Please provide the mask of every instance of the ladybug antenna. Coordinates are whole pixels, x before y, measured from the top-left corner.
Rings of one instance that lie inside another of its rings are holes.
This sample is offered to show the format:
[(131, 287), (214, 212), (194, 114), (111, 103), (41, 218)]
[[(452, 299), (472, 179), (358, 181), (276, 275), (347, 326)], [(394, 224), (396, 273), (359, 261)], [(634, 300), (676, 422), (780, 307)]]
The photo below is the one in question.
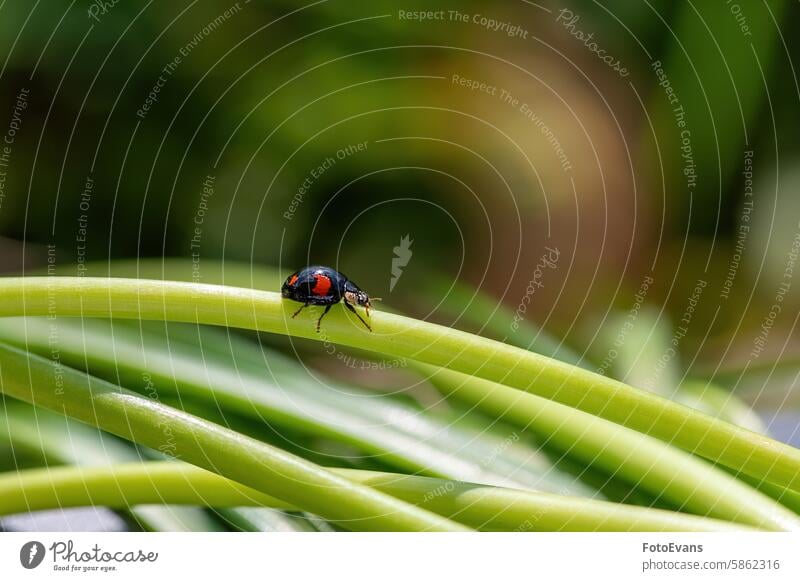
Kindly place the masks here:
[(372, 301), (382, 301), (382, 297), (369, 297), (369, 301), (365, 306), (366, 313), (369, 318), (370, 315), (370, 305)]

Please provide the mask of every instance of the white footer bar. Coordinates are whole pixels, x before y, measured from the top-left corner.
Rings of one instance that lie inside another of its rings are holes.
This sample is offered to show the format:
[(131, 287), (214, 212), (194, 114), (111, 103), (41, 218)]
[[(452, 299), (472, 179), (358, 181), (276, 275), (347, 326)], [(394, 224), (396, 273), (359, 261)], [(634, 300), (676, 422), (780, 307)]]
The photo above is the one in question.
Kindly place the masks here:
[(547, 579), (580, 578), (624, 580), (631, 579), (753, 579), (800, 580), (800, 533), (689, 533), (685, 534), (611, 533), (493, 533), (489, 534), (303, 533), (1, 533), (0, 538), (0, 580), (49, 578), (74, 579), (145, 579), (154, 574), (158, 580), (169, 575), (199, 574), (204, 580), (217, 575), (221, 581), (235, 581), (253, 578), (256, 573), (259, 579), (324, 579), (328, 581), (455, 579), (459, 581), (497, 579)]

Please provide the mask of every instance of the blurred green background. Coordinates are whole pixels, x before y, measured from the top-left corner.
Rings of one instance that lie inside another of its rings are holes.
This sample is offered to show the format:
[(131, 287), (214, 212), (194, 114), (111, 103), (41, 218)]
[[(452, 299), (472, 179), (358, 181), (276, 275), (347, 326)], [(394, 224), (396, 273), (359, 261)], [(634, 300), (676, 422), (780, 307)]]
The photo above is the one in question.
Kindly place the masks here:
[[(332, 264), (389, 305), (451, 325), (473, 306), (473, 289), (565, 342), (591, 367), (654, 390), (657, 382), (673, 387), (685, 377), (712, 378), (761, 410), (787, 441), (797, 437), (796, 421), (785, 418), (800, 402), (794, 389), (800, 352), (795, 332), (800, 282), (796, 264), (800, 232), (797, 40), (788, 27), (800, 14), (797, 2), (411, 2), (251, 2), (4, 2), (0, 8), (0, 132), (3, 136), (0, 193), (0, 268), (4, 274), (49, 271), (61, 275), (106, 275), (109, 260), (174, 257), (194, 260), (193, 279), (203, 282), (210, 260), (294, 269), (309, 263)], [(470, 289), (456, 308), (441, 308), (454, 280)], [(619, 356), (621, 342), (638, 348), (630, 360)], [(501, 340), (517, 331), (509, 325), (494, 334)]]

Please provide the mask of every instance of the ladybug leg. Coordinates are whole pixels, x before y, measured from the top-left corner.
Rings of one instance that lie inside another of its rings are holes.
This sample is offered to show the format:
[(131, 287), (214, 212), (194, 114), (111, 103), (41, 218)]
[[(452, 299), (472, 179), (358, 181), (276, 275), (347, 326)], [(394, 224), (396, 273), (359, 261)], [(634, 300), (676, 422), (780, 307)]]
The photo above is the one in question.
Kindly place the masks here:
[(352, 312), (353, 312), (369, 331), (372, 331), (371, 327), (358, 313), (353, 306), (353, 305), (346, 301), (344, 301), (344, 305)]
[(294, 318), (305, 308), (309, 306), (309, 303), (304, 303), (292, 316), (292, 318)]
[(327, 305), (324, 311), (317, 321), (316, 329), (319, 334), (320, 331), (320, 324), (322, 319), (328, 312), (331, 309), (332, 305), (330, 304), (328, 305)]

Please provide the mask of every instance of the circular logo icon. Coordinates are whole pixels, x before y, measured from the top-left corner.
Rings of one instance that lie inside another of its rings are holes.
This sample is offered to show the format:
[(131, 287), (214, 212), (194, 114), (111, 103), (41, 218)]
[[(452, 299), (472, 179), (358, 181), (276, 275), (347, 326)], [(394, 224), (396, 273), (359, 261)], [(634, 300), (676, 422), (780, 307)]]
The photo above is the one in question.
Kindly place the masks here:
[(29, 541), (23, 545), (20, 551), (20, 561), (23, 567), (27, 569), (32, 569), (41, 564), (45, 556), (45, 547), (41, 542), (35, 541)]

